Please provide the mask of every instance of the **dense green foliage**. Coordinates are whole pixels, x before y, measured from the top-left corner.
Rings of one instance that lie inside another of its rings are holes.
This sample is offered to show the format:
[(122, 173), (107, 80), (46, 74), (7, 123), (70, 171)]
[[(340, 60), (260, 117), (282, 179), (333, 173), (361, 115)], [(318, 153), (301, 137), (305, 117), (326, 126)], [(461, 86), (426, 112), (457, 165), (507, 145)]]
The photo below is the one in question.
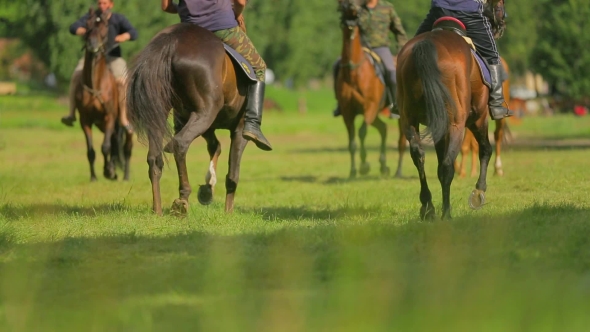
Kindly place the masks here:
[[(590, 77), (587, 73), (590, 58), (582, 52), (583, 46), (589, 43), (585, 22), (590, 10), (590, 0), (528, 0), (524, 1), (507, 1), (508, 30), (499, 43), (502, 55), (506, 58), (514, 73), (522, 73), (528, 69), (543, 73), (552, 83), (559, 83), (574, 96), (590, 95)], [(322, 78), (329, 75), (332, 63), (340, 54), (341, 40), (336, 1), (280, 0), (250, 0), (245, 13), (249, 34), (269, 66), (281, 81), (291, 77), (297, 85), (303, 85), (313, 78)], [(68, 26), (94, 3), (88, 0), (24, 0), (17, 2), (0, 0), (0, 16), (12, 22), (10, 29), (0, 23), (0, 36), (17, 36), (23, 39), (49, 68), (56, 73), (60, 80), (67, 80), (77, 59), (81, 56), (80, 43), (68, 33)], [(137, 53), (158, 30), (177, 21), (177, 16), (164, 14), (158, 4), (137, 0), (115, 0), (115, 10), (125, 14), (141, 33), (138, 41), (125, 44), (123, 48), (127, 59)], [(403, 1), (387, 0), (393, 3), (408, 33), (411, 37), (430, 8), (430, 0)]]

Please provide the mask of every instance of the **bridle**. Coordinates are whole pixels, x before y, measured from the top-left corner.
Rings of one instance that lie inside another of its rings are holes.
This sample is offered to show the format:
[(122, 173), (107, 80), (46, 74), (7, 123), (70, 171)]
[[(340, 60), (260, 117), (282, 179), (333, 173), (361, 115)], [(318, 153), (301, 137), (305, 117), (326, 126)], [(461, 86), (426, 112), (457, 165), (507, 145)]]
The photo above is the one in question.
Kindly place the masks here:
[[(106, 47), (108, 39), (108, 21), (101, 16), (105, 14), (100, 15), (91, 18), (96, 22), (88, 29), (84, 37), (85, 41), (83, 48), (83, 50), (92, 54), (92, 63), (90, 69), (90, 77), (92, 78), (94, 75), (94, 65), (95, 61), (101, 57), (106, 57), (107, 53), (107, 49)], [(90, 41), (90, 36), (97, 28), (96, 23), (100, 23), (105, 21), (107, 32), (107, 36), (99, 36), (99, 42), (98, 47), (94, 47)], [(102, 106), (105, 107), (105, 102), (101, 96), (102, 92), (89, 86), (83, 81), (83, 86), (84, 90), (88, 91), (94, 98), (98, 99)]]
[[(350, 35), (349, 40), (352, 41), (356, 36), (359, 29), (354, 28), (359, 28), (360, 20), (357, 14), (352, 16), (352, 18), (349, 14), (347, 18), (346, 13), (350, 13), (354, 9), (352, 4), (347, 0), (343, 0), (340, 4), (339, 10), (341, 14), (340, 24), (342, 28), (346, 28), (350, 31)], [(355, 63), (351, 61), (347, 63), (341, 63), (341, 66), (350, 68), (351, 71), (361, 66), (366, 59), (363, 55), (363, 59), (359, 63)], [(359, 33), (361, 40), (361, 44), (363, 44), (364, 40), (363, 36)], [(350, 53), (352, 53), (352, 43), (350, 43)], [(358, 13), (358, 8), (355, 12)]]

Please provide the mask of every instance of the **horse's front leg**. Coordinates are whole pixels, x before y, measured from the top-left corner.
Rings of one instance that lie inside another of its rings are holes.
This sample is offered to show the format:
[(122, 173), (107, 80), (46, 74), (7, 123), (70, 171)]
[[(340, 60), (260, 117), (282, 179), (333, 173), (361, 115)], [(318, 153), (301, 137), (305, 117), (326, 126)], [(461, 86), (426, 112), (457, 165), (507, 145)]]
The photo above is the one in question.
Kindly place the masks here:
[(236, 129), (236, 130), (231, 133), (231, 144), (229, 157), (228, 172), (225, 184), (226, 190), (225, 211), (229, 213), (233, 212), (234, 206), (234, 199), (238, 184), (239, 178), (241, 157), (248, 141), (242, 137), (243, 123), (241, 122)]
[(93, 147), (92, 134), (92, 124), (88, 122), (81, 118), (80, 123), (85, 136), (87, 147), (87, 158), (89, 163), (91, 176), (90, 181), (93, 182), (97, 180), (95, 172), (94, 164), (96, 156), (95, 151)]
[(213, 129), (209, 129), (203, 136), (207, 143), (207, 148), (210, 158), (210, 162), (208, 171), (205, 178), (205, 185), (199, 186), (198, 196), (197, 194), (198, 199), (201, 204), (206, 205), (210, 204), (213, 200), (214, 188), (217, 182), (217, 177), (216, 172), (217, 168), (218, 158), (221, 152), (221, 147), (220, 143), (217, 138)]
[(402, 173), (403, 157), (405, 152), (407, 139), (405, 134), (402, 129), (401, 120), (398, 120), (399, 135), (398, 142), (398, 164), (395, 176), (397, 178), (402, 178)]
[(111, 158), (112, 138), (114, 134), (115, 120), (113, 116), (107, 116), (104, 134), (104, 139), (102, 144), (101, 149), (104, 159), (104, 168), (103, 175), (108, 179), (112, 180), (116, 180), (117, 176), (115, 171), (115, 167), (113, 158)]
[(379, 163), (380, 161), (380, 171), (382, 176), (389, 176), (390, 170), (387, 165), (386, 156), (387, 132), (387, 127), (385, 123), (384, 123), (378, 116), (372, 124), (378, 131), (381, 139), (380, 146)]
[(506, 119), (495, 120), (496, 126), (494, 134), (495, 142), (495, 152), (496, 152), (494, 165), (495, 169), (495, 175), (504, 176), (502, 163), (501, 158), (501, 150), (503, 142), (505, 126), (506, 124)]
[(357, 174), (355, 158), (356, 148), (357, 150), (355, 139), (354, 118), (355, 116), (352, 110), (347, 112), (342, 108), (344, 107), (341, 103), (342, 115), (344, 120), (348, 135), (348, 139), (349, 143), (348, 145), (350, 156), (350, 169), (349, 178), (351, 179), (355, 178)]

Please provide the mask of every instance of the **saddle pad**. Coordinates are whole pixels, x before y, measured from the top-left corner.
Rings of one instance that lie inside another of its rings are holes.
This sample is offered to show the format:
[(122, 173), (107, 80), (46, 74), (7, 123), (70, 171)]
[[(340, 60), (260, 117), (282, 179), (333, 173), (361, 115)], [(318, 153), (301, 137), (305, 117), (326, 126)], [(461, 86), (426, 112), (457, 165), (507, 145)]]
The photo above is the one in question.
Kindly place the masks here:
[(489, 69), (483, 58), (473, 49), (471, 51), (473, 56), (477, 61), (480, 72), (482, 76), (482, 79), (485, 85), (489, 88), (491, 87), (491, 77)]
[(234, 64), (234, 68), (239, 68), (245, 75), (249, 79), (254, 82), (258, 80), (252, 67), (250, 63), (239, 53), (234, 49), (228, 45), (224, 43), (224, 48)]

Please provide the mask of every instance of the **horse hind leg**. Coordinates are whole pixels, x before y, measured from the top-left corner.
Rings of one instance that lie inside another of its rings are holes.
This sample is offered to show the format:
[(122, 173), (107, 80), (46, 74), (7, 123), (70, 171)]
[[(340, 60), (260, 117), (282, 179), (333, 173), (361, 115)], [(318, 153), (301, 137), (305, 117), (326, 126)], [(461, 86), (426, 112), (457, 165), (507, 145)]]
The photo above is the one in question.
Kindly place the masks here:
[(378, 116), (372, 124), (378, 131), (380, 135), (381, 140), (380, 145), (380, 153), (379, 157), (380, 167), (380, 171), (382, 176), (390, 176), (390, 170), (387, 165), (386, 156), (387, 132), (387, 127), (385, 123), (384, 123)]
[(418, 170), (421, 187), (420, 196), (420, 200), (422, 204), (420, 211), (420, 218), (423, 220), (430, 220), (434, 219), (436, 214), (434, 205), (432, 203), (432, 196), (427, 183), (424, 167), (425, 159), (425, 154), (420, 142), (419, 127), (417, 124), (411, 127), (407, 130), (406, 135), (410, 144), (410, 153), (414, 164)]
[(215, 134), (214, 130), (210, 129), (203, 136), (207, 143), (207, 148), (210, 158), (210, 162), (208, 171), (205, 178), (205, 184), (200, 186), (197, 195), (199, 203), (203, 205), (207, 205), (211, 204), (213, 200), (214, 188), (217, 182), (217, 177), (216, 173), (218, 158), (221, 153), (221, 146)]
[(443, 208), (442, 219), (452, 219), (451, 213), (450, 194), (451, 184), (455, 174), (454, 166), (454, 162), (461, 148), (463, 140), (463, 132), (462, 127), (460, 130), (455, 127), (451, 127), (448, 137), (442, 139), (438, 142), (435, 145), (438, 161), (438, 177), (441, 184), (443, 200)]
[(492, 152), (492, 148), (488, 136), (488, 126), (487, 119), (483, 119), (477, 123), (470, 126), (470, 130), (474, 133), (475, 138), (479, 145), (480, 172), (478, 180), (476, 184), (476, 188), (472, 193), (469, 200), (469, 204), (472, 209), (480, 209), (485, 203), (485, 192), (487, 189), (487, 184), (486, 180), (487, 176), (487, 169)]
[[(179, 197), (173, 203), (171, 210), (172, 213), (179, 216), (185, 216), (188, 212), (188, 200), (192, 190), (189, 182), (186, 164), (186, 155), (193, 140), (207, 131), (211, 125), (214, 119), (213, 112), (204, 112), (201, 114), (209, 114), (209, 116), (205, 117), (196, 112), (191, 112), (188, 119), (182, 128), (172, 139), (167, 148), (173, 151), (179, 179)], [(212, 107), (207, 109), (214, 109)]]
[(403, 157), (405, 152), (407, 139), (402, 129), (401, 122), (401, 120), (398, 120), (399, 135), (398, 142), (398, 164), (395, 176), (397, 178), (403, 178), (402, 173)]
[(107, 179), (116, 181), (117, 177), (115, 169), (114, 158), (112, 158), (111, 153), (113, 139), (114, 131), (114, 119), (110, 118), (107, 122), (106, 128), (105, 128), (103, 144), (102, 143), (101, 149), (104, 159), (104, 169), (103, 174)]
[(370, 171), (370, 164), (366, 161), (367, 153), (365, 144), (365, 140), (367, 135), (367, 127), (368, 127), (366, 122), (363, 122), (359, 129), (358, 133), (359, 137), (360, 145), (360, 158), (361, 160), (360, 171), (359, 171), (361, 175), (367, 175)]
[(160, 145), (155, 142), (162, 141), (163, 137), (156, 137), (150, 136), (148, 131), (148, 140), (149, 144), (147, 161), (149, 169), (148, 172), (151, 184), (152, 184), (153, 203), (152, 208), (154, 213), (161, 216), (162, 214), (161, 196), (160, 189), (160, 180), (164, 163), (162, 154), (162, 150), (157, 147)]

